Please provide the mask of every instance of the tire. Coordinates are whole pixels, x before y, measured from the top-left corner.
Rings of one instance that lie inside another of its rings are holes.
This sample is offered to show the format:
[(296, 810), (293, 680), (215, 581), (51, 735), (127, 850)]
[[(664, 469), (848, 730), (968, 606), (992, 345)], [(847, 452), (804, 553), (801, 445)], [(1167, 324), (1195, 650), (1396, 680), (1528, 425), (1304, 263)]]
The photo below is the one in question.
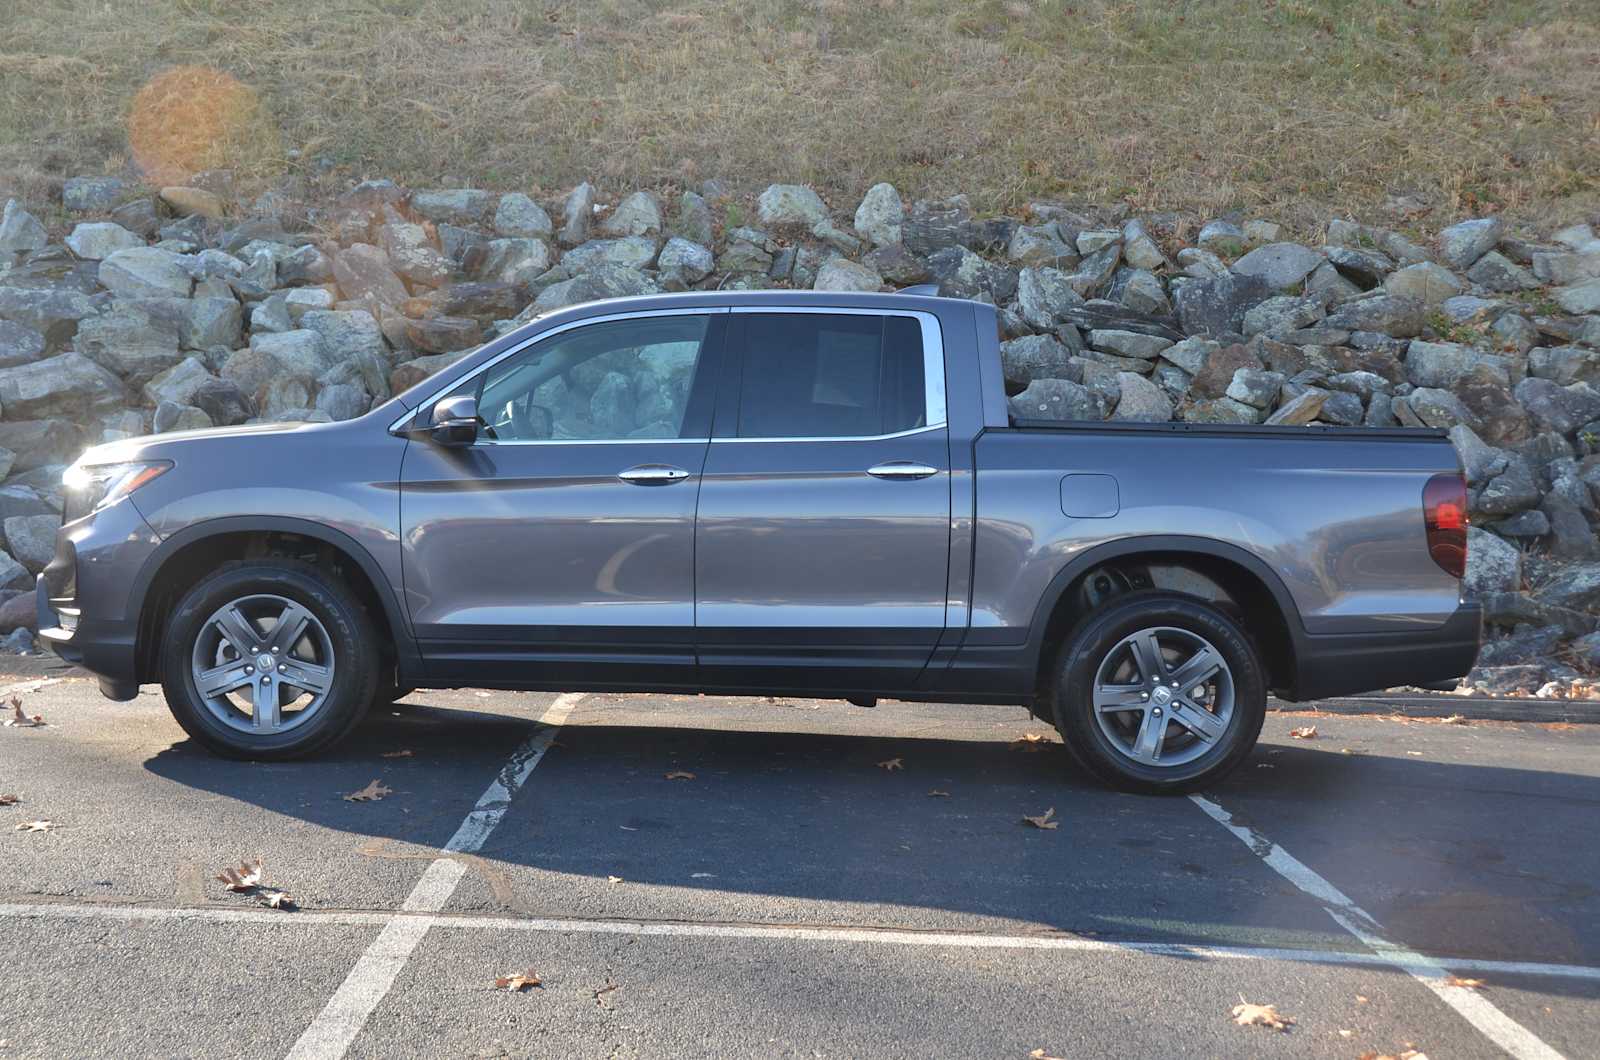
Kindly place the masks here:
[[(362, 720), (377, 694), (382, 664), (380, 641), (363, 605), (345, 585), (325, 571), (301, 561), (286, 558), (228, 562), (184, 594), (168, 620), (161, 663), (163, 689), (170, 709), (182, 728), (209, 751), (227, 757), (266, 760), (290, 759), (323, 750), (342, 739)], [(293, 631), (277, 628), (284, 621), (293, 623)], [(287, 644), (273, 642), (278, 631)], [(212, 694), (201, 692), (203, 678)]]
[[(1204, 601), (1163, 590), (1143, 590), (1117, 597), (1078, 623), (1056, 661), (1052, 694), (1055, 723), (1071, 756), (1088, 772), (1120, 790), (1157, 794), (1181, 794), (1207, 788), (1236, 768), (1255, 746), (1264, 718), (1267, 689), (1266, 673), (1250, 636), (1232, 617)], [(1152, 670), (1143, 662), (1156, 652), (1162, 657)], [(1186, 687), (1174, 688), (1173, 676)], [(1157, 652), (1149, 650), (1152, 635)]]

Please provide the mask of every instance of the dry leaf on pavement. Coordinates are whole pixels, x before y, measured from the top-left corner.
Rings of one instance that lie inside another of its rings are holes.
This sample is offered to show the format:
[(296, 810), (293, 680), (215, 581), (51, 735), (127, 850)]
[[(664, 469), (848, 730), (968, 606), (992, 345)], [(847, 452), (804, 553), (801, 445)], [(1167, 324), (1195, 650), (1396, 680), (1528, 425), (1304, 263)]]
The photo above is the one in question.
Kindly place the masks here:
[(1290, 730), (1289, 734), (1292, 738), (1301, 739), (1313, 739), (1317, 737), (1317, 729), (1315, 725), (1299, 727)]
[(520, 973), (497, 977), (495, 981), (495, 988), (515, 992), (520, 992), (530, 988), (537, 987), (542, 988), (542, 980), (536, 972), (530, 968)]
[(0, 794), (0, 806), (10, 806), (20, 803), (20, 796), (13, 793), (7, 793), (5, 794)]
[(938, 789), (930, 789), (927, 794), (930, 797), (950, 797), (950, 792)]
[(363, 789), (343, 796), (345, 801), (359, 802), (378, 801), (387, 795), (393, 793), (392, 789), (382, 784), (380, 780), (374, 779)]
[(691, 780), (696, 779), (696, 775), (692, 772), (679, 770), (674, 770), (664, 774), (665, 779), (672, 780)]
[(1241, 1003), (1233, 1007), (1232, 1012), (1235, 1023), (1241, 1026), (1261, 1025), (1279, 1031), (1286, 1031), (1295, 1021), (1293, 1017), (1278, 1014), (1273, 1005), (1261, 1005), (1245, 1002), (1241, 996)]
[(15, 830), (26, 832), (48, 832), (54, 830), (54, 825), (52, 821), (48, 820), (37, 820), (30, 822), (22, 823), (15, 826)]
[(384, 753), (380, 757), (391, 759), (410, 757), (414, 755), (414, 751), (407, 749), (403, 749)]
[(274, 910), (293, 911), (297, 908), (291, 896), (286, 892), (273, 888), (260, 888), (259, 895), (261, 904)]
[(619, 985), (614, 983), (609, 983), (605, 986), (593, 991), (593, 998), (600, 1004), (604, 1005), (603, 996), (619, 989)]
[(262, 859), (258, 857), (252, 862), (241, 861), (238, 869), (226, 868), (214, 878), (226, 885), (228, 890), (241, 893), (248, 893), (259, 887), (262, 876)]
[(618, 883), (623, 882), (623, 878), (615, 875), (608, 875), (607, 879), (609, 883), (615, 884)]
[(1029, 732), (1010, 744), (1010, 749), (1027, 752), (1035, 752), (1043, 750), (1050, 745), (1046, 735)]
[(1028, 1055), (1031, 1060), (1062, 1060), (1062, 1058), (1049, 1054), (1042, 1048), (1037, 1048), (1030, 1051)]
[(6, 720), (5, 725), (9, 727), (37, 727), (45, 725), (40, 714), (29, 715), (23, 710), (21, 697), (13, 696), (10, 701), (13, 713), (12, 717)]
[(1053, 820), (1055, 808), (1051, 807), (1042, 814), (1035, 816), (1023, 815), (1022, 822), (1039, 829), (1050, 830), (1057, 829), (1059, 822)]
[(1381, 1054), (1374, 1052), (1362, 1053), (1357, 1060), (1428, 1060), (1427, 1054), (1414, 1049), (1406, 1049), (1398, 1054)]
[(903, 759), (898, 757), (876, 762), (878, 767), (887, 771), (904, 770)]
[(1483, 980), (1474, 978), (1467, 978), (1451, 975), (1445, 981), (1447, 985), (1470, 989), (1477, 989), (1481, 988), (1485, 985)]

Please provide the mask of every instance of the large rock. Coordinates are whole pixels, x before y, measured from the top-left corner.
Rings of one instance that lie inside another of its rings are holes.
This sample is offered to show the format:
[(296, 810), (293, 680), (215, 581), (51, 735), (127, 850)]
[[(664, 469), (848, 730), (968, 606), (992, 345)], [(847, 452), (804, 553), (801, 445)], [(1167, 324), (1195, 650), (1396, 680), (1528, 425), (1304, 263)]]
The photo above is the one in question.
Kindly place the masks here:
[(53, 514), (45, 515), (14, 516), (5, 519), (3, 525), (7, 552), (31, 572), (38, 573), (54, 558), (56, 533), (61, 524), (60, 519)]
[(0, 218), (0, 265), (8, 264), (18, 258), (42, 249), (48, 245), (48, 234), (44, 226), (15, 199), (9, 199)]
[(1074, 290), (1069, 274), (1052, 267), (1025, 267), (1019, 273), (1017, 290), (1018, 310), (1023, 318), (1030, 326), (1042, 330), (1052, 329), (1063, 319), (1064, 309), (1083, 304), (1083, 298)]
[(364, 356), (387, 361), (388, 349), (378, 322), (370, 313), (360, 310), (311, 310), (303, 313), (299, 321), (301, 329), (312, 331), (320, 338), (320, 348), (324, 359), (331, 363)]
[(407, 338), (416, 349), (433, 354), (469, 349), (483, 343), (483, 325), (469, 318), (444, 316), (433, 316), (420, 319), (407, 319), (404, 326)]
[(75, 341), (76, 350), (136, 386), (180, 361), (178, 329), (174, 323), (133, 302), (115, 304), (106, 312), (81, 321)]
[(1600, 351), (1584, 349), (1574, 345), (1559, 347), (1536, 347), (1528, 351), (1527, 369), (1529, 375), (1552, 380), (1561, 386), (1580, 381), (1595, 383), (1600, 380)]
[(1116, 374), (1121, 396), (1110, 419), (1126, 421), (1165, 422), (1171, 418), (1173, 410), (1171, 401), (1160, 387), (1139, 373), (1123, 371)]
[(1503, 222), (1497, 217), (1465, 221), (1443, 229), (1438, 235), (1438, 246), (1440, 257), (1453, 268), (1464, 271), (1498, 244), (1503, 233)]
[[(1508, 516), (1534, 508), (1540, 500), (1540, 491), (1529, 462), (1517, 454), (1503, 454), (1504, 467), (1485, 483), (1476, 494), (1472, 509), (1473, 513), (1494, 517)], [(1465, 426), (1452, 427), (1452, 432), (1466, 430)]]
[(43, 356), (47, 345), (44, 335), (31, 327), (8, 320), (0, 320), (0, 369), (33, 362)]
[(1156, 357), (1175, 343), (1166, 337), (1118, 329), (1096, 329), (1089, 332), (1089, 343), (1094, 349), (1129, 358), (1148, 359)]
[(1476, 285), (1489, 291), (1510, 292), (1537, 289), (1541, 282), (1529, 271), (1496, 251), (1490, 251), (1478, 260), (1467, 272), (1467, 279)]
[(16, 474), (47, 466), (67, 464), (75, 460), (83, 446), (82, 432), (76, 424), (63, 419), (0, 421), (0, 446), (15, 455), (9, 472)]
[(1387, 294), (1380, 294), (1352, 300), (1336, 307), (1325, 320), (1325, 325), (1355, 332), (1374, 332), (1396, 338), (1410, 338), (1420, 334), (1426, 323), (1426, 305), (1412, 298)]
[(703, 196), (693, 191), (685, 191), (680, 195), (671, 225), (671, 233), (689, 242), (707, 247), (712, 246), (715, 236), (715, 225), (709, 204)]
[(1236, 371), (1225, 392), (1226, 397), (1264, 411), (1272, 408), (1276, 402), (1284, 382), (1283, 373), (1246, 367)]
[(809, 229), (828, 218), (828, 211), (818, 194), (808, 186), (788, 184), (773, 184), (762, 192), (757, 203), (758, 219), (764, 225), (798, 225)]
[(159, 198), (179, 217), (196, 216), (214, 220), (222, 217), (224, 213), (224, 204), (222, 198), (216, 193), (203, 188), (186, 186), (168, 186), (160, 189)]
[(883, 278), (866, 266), (842, 257), (833, 257), (824, 262), (818, 271), (813, 287), (817, 290), (875, 292), (882, 290)]
[(1284, 295), (1268, 299), (1247, 311), (1243, 318), (1243, 333), (1248, 336), (1263, 334), (1270, 336), (1280, 336), (1312, 325), (1321, 320), (1325, 314), (1324, 306), (1319, 298)]
[(141, 237), (117, 224), (111, 222), (79, 223), (64, 241), (75, 255), (81, 259), (98, 261), (118, 251), (146, 245)]
[(1224, 346), (1211, 344), (1198, 371), (1194, 372), (1190, 391), (1196, 398), (1222, 399), (1240, 369), (1260, 369), (1265, 367), (1259, 357), (1246, 346), (1239, 344)]
[(527, 285), (550, 269), (553, 259), (549, 244), (537, 238), (516, 237), (490, 240), (485, 246), (484, 256), (477, 268), (477, 274), (485, 281), (498, 283)]
[(610, 264), (601, 264), (572, 279), (551, 285), (540, 292), (532, 307), (535, 313), (594, 300), (660, 293), (662, 288), (638, 270)]
[(595, 189), (590, 183), (584, 182), (575, 187), (563, 202), (563, 224), (560, 235), (560, 242), (565, 246), (576, 246), (588, 240), (591, 229), (595, 202)]
[(1555, 298), (1559, 306), (1568, 313), (1577, 314), (1600, 313), (1600, 279), (1594, 279), (1577, 284), (1560, 288), (1555, 291)]
[(0, 372), (0, 408), (8, 420), (44, 419), (57, 416), (84, 417), (95, 411), (120, 403), (124, 395), (124, 386), (117, 376), (81, 353), (69, 352)]
[(493, 220), (494, 232), (501, 237), (551, 239), (554, 233), (553, 223), (548, 213), (530, 197), (522, 193), (514, 192), (501, 195)]
[(1051, 335), (1029, 335), (1003, 342), (1000, 347), (1003, 375), (1008, 385), (1022, 389), (1035, 380), (1049, 378), (1067, 378), (1071, 371), (1070, 363), (1072, 351)]
[(435, 247), (423, 225), (396, 221), (380, 226), (378, 232), (379, 240), (394, 273), (413, 284), (429, 287), (436, 287), (448, 281), (454, 269), (453, 263)]
[(221, 426), (230, 426), (242, 423), (257, 415), (257, 409), (253, 400), (235, 383), (226, 379), (215, 379), (202, 382), (190, 395), (193, 406), (202, 410), (213, 424)]
[(902, 227), (905, 214), (903, 200), (892, 183), (877, 183), (866, 192), (854, 215), (854, 229), (862, 238), (879, 247), (900, 243), (902, 239)]
[(1280, 426), (1299, 426), (1315, 420), (1334, 399), (1344, 398), (1355, 402), (1350, 414), (1337, 417), (1338, 421), (1353, 425), (1359, 422), (1362, 409), (1358, 398), (1351, 394), (1335, 394), (1312, 386), (1285, 402), (1265, 420), (1265, 424)]
[(1532, 377), (1520, 381), (1512, 391), (1517, 400), (1527, 411), (1536, 429), (1564, 435), (1571, 435), (1579, 426), (1600, 418), (1600, 392), (1582, 382), (1563, 387), (1549, 380)]
[[(139, 309), (148, 314), (151, 320), (175, 330), (180, 348), (188, 350), (206, 350), (219, 347), (232, 348), (241, 342), (243, 315), (241, 304), (231, 297), (197, 297), (188, 299), (168, 297), (129, 300), (116, 303), (115, 308), (127, 307)], [(82, 329), (80, 324), (80, 349)]]
[(432, 221), (462, 224), (470, 224), (479, 221), (487, 211), (490, 199), (489, 193), (479, 189), (436, 189), (413, 192), (409, 206), (413, 212)]
[(191, 356), (164, 372), (156, 376), (144, 385), (142, 393), (150, 404), (158, 405), (165, 400), (180, 405), (194, 405), (194, 399), (200, 388), (216, 379), (199, 359)]
[(333, 260), (334, 276), (345, 298), (351, 300), (374, 299), (377, 303), (398, 306), (409, 296), (406, 287), (393, 270), (386, 254), (380, 247), (369, 244), (357, 243), (341, 251)]
[(1316, 250), (1298, 244), (1285, 242), (1265, 245), (1250, 251), (1233, 264), (1232, 270), (1236, 275), (1258, 278), (1276, 291), (1290, 290), (1298, 287), (1313, 270), (1325, 260)]
[(1010, 270), (985, 260), (966, 247), (960, 245), (945, 248), (928, 257), (928, 268), (942, 296), (974, 299), (1000, 304), (1010, 300), (1017, 290), (1017, 275)]
[(1509, 366), (1504, 358), (1456, 343), (1436, 343), (1413, 340), (1409, 345), (1404, 363), (1406, 377), (1414, 386), (1453, 388), (1477, 371), (1504, 386), (1510, 383)]
[(1191, 335), (1207, 334), (1214, 335), (1242, 333), (1244, 313), (1275, 294), (1274, 288), (1260, 277), (1229, 274), (1209, 280), (1198, 280), (1177, 285), (1173, 300), (1182, 329)]
[(1471, 593), (1479, 595), (1495, 592), (1516, 592), (1521, 586), (1521, 553), (1517, 548), (1498, 537), (1477, 527), (1469, 527), (1467, 533), (1467, 564), (1462, 586)]
[(613, 239), (592, 240), (570, 250), (562, 257), (562, 265), (569, 273), (576, 274), (603, 265), (637, 270), (647, 267), (656, 259), (658, 248), (657, 240), (647, 236), (630, 236)]
[(326, 283), (334, 279), (333, 260), (316, 245), (306, 244), (293, 250), (277, 260), (276, 267), (277, 278), (280, 283), (289, 286)]
[(663, 283), (681, 289), (695, 284), (710, 274), (714, 266), (714, 257), (707, 247), (679, 236), (674, 236), (668, 240), (658, 256), (657, 267)]
[[(416, 317), (436, 314), (471, 318), (482, 324), (513, 317), (528, 303), (529, 299), (524, 290), (516, 285), (497, 282), (470, 282), (450, 285), (424, 297), (411, 300), (405, 307), (406, 315)], [(324, 334), (325, 345), (331, 350), (336, 348)]]
[(663, 227), (663, 216), (660, 202), (653, 193), (646, 191), (636, 191), (622, 200), (615, 209), (602, 223), (600, 227), (603, 234), (614, 237), (638, 236), (660, 233)]
[(78, 176), (65, 179), (62, 190), (63, 204), (68, 211), (82, 213), (104, 213), (115, 207), (124, 190), (123, 181), (115, 177)]
[(1035, 380), (1020, 393), (1009, 399), (1008, 404), (1011, 416), (1019, 420), (1098, 421), (1105, 419), (1105, 400), (1101, 395), (1081, 384), (1063, 379), (1048, 378)]
[(394, 393), (400, 393), (428, 379), (457, 362), (465, 355), (465, 351), (461, 351), (417, 358), (400, 365), (393, 370), (389, 383)]
[(1538, 602), (1562, 608), (1583, 611), (1596, 609), (1600, 604), (1600, 563), (1591, 562), (1572, 564), (1555, 570), (1535, 589), (1534, 596)]
[(100, 262), (98, 276), (100, 283), (117, 296), (128, 298), (174, 296), (189, 297), (194, 283), (179, 254), (156, 247), (137, 246), (114, 252)]
[(1450, 271), (1431, 262), (1422, 262), (1402, 268), (1389, 275), (1384, 282), (1384, 288), (1389, 294), (1414, 300), (1428, 306), (1436, 306), (1461, 293), (1465, 289), (1463, 283)]
[(327, 413), (335, 421), (354, 419), (367, 411), (369, 397), (364, 389), (353, 384), (346, 383), (323, 386), (317, 395), (314, 407)]

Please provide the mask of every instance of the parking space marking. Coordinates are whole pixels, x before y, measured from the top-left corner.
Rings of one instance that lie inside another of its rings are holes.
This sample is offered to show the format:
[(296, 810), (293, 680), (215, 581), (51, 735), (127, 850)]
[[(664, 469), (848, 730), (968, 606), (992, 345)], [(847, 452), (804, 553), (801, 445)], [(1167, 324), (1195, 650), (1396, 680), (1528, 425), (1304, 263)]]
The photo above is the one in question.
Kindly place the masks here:
[(0, 919), (104, 919), (133, 923), (157, 921), (265, 925), (294, 929), (324, 926), (385, 926), (397, 920), (425, 922), (432, 931), (512, 931), (566, 934), (696, 937), (983, 949), (1051, 951), (1096, 954), (1134, 953), (1183, 959), (1261, 961), (1430, 971), (1437, 967), (1489, 975), (1543, 977), (1600, 982), (1600, 967), (1553, 963), (1416, 955), (1415, 961), (1402, 955), (1410, 951), (1327, 950), (1107, 940), (1066, 935), (1032, 935), (858, 927), (606, 919), (572, 919), (362, 911), (300, 911), (292, 916), (264, 910), (105, 905), (65, 903), (0, 903)]
[[(1190, 801), (1246, 845), (1271, 868), (1303, 892), (1318, 900), (1332, 919), (1385, 962), (1410, 974), (1487, 1038), (1518, 1060), (1562, 1060), (1562, 1055), (1471, 988), (1451, 985), (1446, 963), (1384, 939), (1381, 925), (1334, 885), (1255, 829), (1236, 824), (1228, 810), (1201, 795), (1190, 795)], [(1452, 961), (1450, 967), (1462, 967)]]
[[(321, 1011), (287, 1054), (290, 1060), (336, 1060), (345, 1053), (435, 920), (432, 916), (394, 916), (386, 924)], [(519, 747), (483, 793), (438, 858), (430, 864), (401, 907), (407, 913), (431, 914), (443, 909), (466, 870), (453, 855), (478, 851), (503, 819), (512, 799), (542, 758), (583, 694), (567, 693), (557, 697), (539, 720), (541, 728)]]

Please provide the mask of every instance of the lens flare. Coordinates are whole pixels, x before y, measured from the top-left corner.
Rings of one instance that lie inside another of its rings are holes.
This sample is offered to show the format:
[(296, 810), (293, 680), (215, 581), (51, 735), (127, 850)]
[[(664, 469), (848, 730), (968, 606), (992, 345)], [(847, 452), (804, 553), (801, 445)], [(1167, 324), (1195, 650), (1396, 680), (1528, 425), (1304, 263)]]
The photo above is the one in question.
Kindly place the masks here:
[(236, 79), (206, 66), (172, 67), (152, 79), (134, 96), (128, 120), (129, 140), (134, 159), (151, 181), (164, 184), (182, 183), (200, 171), (226, 168), (245, 174), (258, 174), (281, 167), (283, 154), (278, 129), (257, 93)]

